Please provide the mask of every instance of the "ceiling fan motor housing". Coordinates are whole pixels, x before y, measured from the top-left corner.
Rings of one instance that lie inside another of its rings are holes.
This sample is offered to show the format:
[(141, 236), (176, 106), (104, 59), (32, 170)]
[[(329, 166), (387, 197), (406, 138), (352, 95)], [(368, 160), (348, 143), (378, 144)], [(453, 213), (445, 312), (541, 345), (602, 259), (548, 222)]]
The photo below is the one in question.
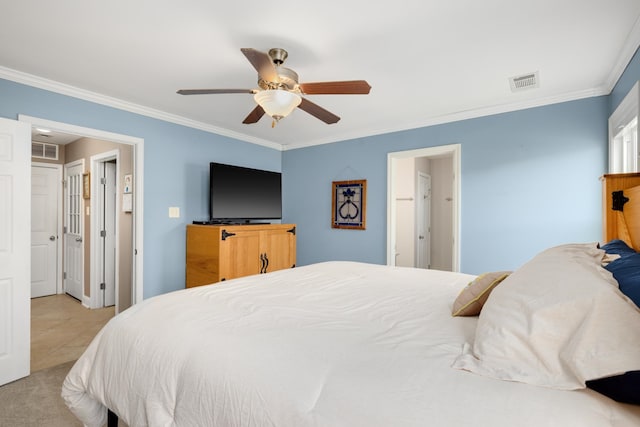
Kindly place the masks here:
[(298, 74), (292, 70), (288, 68), (284, 67), (277, 67), (277, 73), (279, 78), (279, 82), (269, 82), (265, 80), (260, 78), (258, 82), (259, 87), (265, 90), (271, 89), (275, 89), (296, 90), (298, 85)]
[(268, 53), (272, 60), (274, 64), (278, 66), (284, 63), (288, 56), (288, 54), (286, 50), (281, 48), (271, 48)]

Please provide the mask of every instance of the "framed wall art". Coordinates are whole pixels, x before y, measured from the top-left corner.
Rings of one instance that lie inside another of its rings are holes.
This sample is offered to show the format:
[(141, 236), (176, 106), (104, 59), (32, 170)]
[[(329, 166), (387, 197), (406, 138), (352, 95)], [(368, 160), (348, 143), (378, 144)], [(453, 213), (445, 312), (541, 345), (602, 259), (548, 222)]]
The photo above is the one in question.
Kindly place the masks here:
[(82, 175), (83, 179), (83, 198), (86, 199), (90, 199), (91, 195), (90, 177), (90, 173), (85, 173)]
[(351, 180), (349, 181), (334, 181), (332, 184), (332, 228), (351, 229), (355, 229), (364, 230), (366, 225), (366, 180)]

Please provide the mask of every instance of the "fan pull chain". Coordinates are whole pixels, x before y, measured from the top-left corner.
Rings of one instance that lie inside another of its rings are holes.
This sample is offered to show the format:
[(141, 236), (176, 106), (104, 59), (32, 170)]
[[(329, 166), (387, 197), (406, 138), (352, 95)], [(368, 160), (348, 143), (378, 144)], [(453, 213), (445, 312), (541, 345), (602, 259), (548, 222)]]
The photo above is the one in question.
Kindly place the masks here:
[(271, 118), (273, 119), (271, 127), (274, 128), (275, 126), (279, 121), (279, 120), (283, 118), (284, 117), (277, 115), (275, 115)]

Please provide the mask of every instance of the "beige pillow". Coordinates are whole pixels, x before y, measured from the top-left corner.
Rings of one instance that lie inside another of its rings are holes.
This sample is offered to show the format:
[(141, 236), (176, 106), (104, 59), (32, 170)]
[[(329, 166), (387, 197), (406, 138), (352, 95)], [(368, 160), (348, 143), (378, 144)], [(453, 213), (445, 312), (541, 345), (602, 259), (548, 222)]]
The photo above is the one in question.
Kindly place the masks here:
[(490, 272), (482, 274), (467, 285), (460, 293), (454, 302), (452, 312), (452, 316), (474, 316), (479, 315), (484, 304), (487, 300), (492, 290), (509, 275), (512, 271), (499, 271), (497, 272)]

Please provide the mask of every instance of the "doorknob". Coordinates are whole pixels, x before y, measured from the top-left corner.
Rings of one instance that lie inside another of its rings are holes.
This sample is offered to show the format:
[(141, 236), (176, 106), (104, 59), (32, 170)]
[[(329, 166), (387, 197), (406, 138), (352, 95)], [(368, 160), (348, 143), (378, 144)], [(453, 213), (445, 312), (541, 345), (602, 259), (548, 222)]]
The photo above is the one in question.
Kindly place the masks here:
[(80, 237), (78, 237), (74, 240), (77, 242), (82, 242), (82, 238)]
[(49, 237), (50, 242), (51, 241), (55, 241), (56, 239), (56, 237), (52, 235)]

